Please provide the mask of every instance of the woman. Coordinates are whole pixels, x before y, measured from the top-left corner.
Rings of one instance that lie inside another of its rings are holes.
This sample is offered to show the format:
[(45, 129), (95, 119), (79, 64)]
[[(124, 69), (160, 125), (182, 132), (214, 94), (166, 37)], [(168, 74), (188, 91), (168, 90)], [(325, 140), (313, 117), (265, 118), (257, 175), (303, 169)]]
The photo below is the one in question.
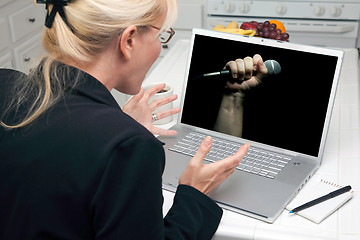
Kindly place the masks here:
[[(152, 134), (177, 134), (152, 126), (152, 111), (161, 105), (174, 100), (174, 96), (148, 104), (148, 99), (165, 86), (160, 85), (144, 93), (141, 85), (146, 73), (159, 55), (161, 43), (168, 41), (162, 38), (176, 18), (176, 0), (53, 0), (46, 1), (48, 12), (43, 42), (48, 54), (28, 76), (11, 70), (0, 70), (0, 108), (1, 112), (0, 145), (0, 239), (210, 239), (216, 230), (223, 211), (206, 195), (233, 173), (235, 168), (246, 153), (249, 145), (245, 145), (233, 156), (213, 164), (203, 165), (202, 160), (211, 147), (211, 138), (205, 138), (196, 155), (189, 163), (180, 180), (174, 203), (164, 219), (162, 213), (162, 198), (161, 177), (165, 162), (162, 144)], [(109, 91), (114, 88), (126, 94), (138, 94), (121, 110)], [(157, 119), (176, 113), (179, 108), (158, 114)]]

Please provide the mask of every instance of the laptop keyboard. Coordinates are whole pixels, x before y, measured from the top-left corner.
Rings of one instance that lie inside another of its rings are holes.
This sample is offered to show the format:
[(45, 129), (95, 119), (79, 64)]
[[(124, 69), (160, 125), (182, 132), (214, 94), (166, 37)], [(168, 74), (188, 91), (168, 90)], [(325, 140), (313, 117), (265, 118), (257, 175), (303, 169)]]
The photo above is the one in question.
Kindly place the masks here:
[[(262, 150), (258, 148), (250, 147), (249, 151), (242, 160), (239, 165), (236, 169), (242, 171), (273, 179), (291, 160), (291, 156), (282, 155), (275, 153)], [(205, 158), (206, 161), (214, 162), (235, 154), (238, 150), (241, 145), (237, 143), (231, 142), (226, 140), (213, 137), (213, 143), (210, 151)], [(179, 141), (173, 146), (168, 149), (172, 151), (191, 156), (194, 156), (202, 140), (207, 136), (199, 133), (192, 132), (185, 137)]]

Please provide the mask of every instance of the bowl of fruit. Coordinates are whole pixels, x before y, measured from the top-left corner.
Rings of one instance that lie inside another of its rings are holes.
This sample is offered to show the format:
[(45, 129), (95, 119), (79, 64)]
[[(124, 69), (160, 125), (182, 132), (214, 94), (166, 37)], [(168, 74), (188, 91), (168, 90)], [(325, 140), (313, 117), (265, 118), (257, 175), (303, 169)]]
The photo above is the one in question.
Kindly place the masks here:
[(276, 20), (269, 20), (262, 22), (253, 21), (247, 22), (243, 22), (239, 27), (237, 23), (233, 21), (226, 26), (222, 25), (218, 25), (213, 28), (213, 30), (219, 31), (239, 34), (267, 38), (284, 41), (289, 41), (290, 34), (286, 32), (284, 25), (280, 21)]

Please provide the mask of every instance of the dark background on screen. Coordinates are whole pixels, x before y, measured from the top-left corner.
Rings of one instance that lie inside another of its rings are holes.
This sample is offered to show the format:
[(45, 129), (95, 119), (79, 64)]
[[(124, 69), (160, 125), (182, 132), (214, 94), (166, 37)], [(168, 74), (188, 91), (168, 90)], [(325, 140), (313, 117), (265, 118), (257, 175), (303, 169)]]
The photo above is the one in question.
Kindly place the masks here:
[(230, 60), (252, 56), (257, 53), (261, 55), (264, 60), (273, 59), (280, 63), (282, 70), (280, 75), (265, 79), (262, 84), (245, 92), (243, 133), (242, 138), (314, 156), (318, 155), (320, 141), (336, 65), (337, 57), (259, 45), (224, 39), (196, 35), (192, 56), (182, 118), (183, 123), (207, 129), (212, 129), (216, 119), (224, 87), (224, 81), (217, 79), (213, 80), (195, 79), (198, 75), (222, 70), (226, 63)]

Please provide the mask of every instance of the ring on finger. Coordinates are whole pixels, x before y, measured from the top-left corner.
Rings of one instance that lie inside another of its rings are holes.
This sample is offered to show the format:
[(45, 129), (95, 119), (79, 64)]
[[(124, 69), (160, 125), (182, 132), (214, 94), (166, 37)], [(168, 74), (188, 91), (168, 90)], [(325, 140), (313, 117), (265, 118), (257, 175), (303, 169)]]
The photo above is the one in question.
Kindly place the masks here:
[(154, 114), (156, 113), (152, 114), (152, 118), (153, 122), (158, 120), (158, 118), (156, 114)]

